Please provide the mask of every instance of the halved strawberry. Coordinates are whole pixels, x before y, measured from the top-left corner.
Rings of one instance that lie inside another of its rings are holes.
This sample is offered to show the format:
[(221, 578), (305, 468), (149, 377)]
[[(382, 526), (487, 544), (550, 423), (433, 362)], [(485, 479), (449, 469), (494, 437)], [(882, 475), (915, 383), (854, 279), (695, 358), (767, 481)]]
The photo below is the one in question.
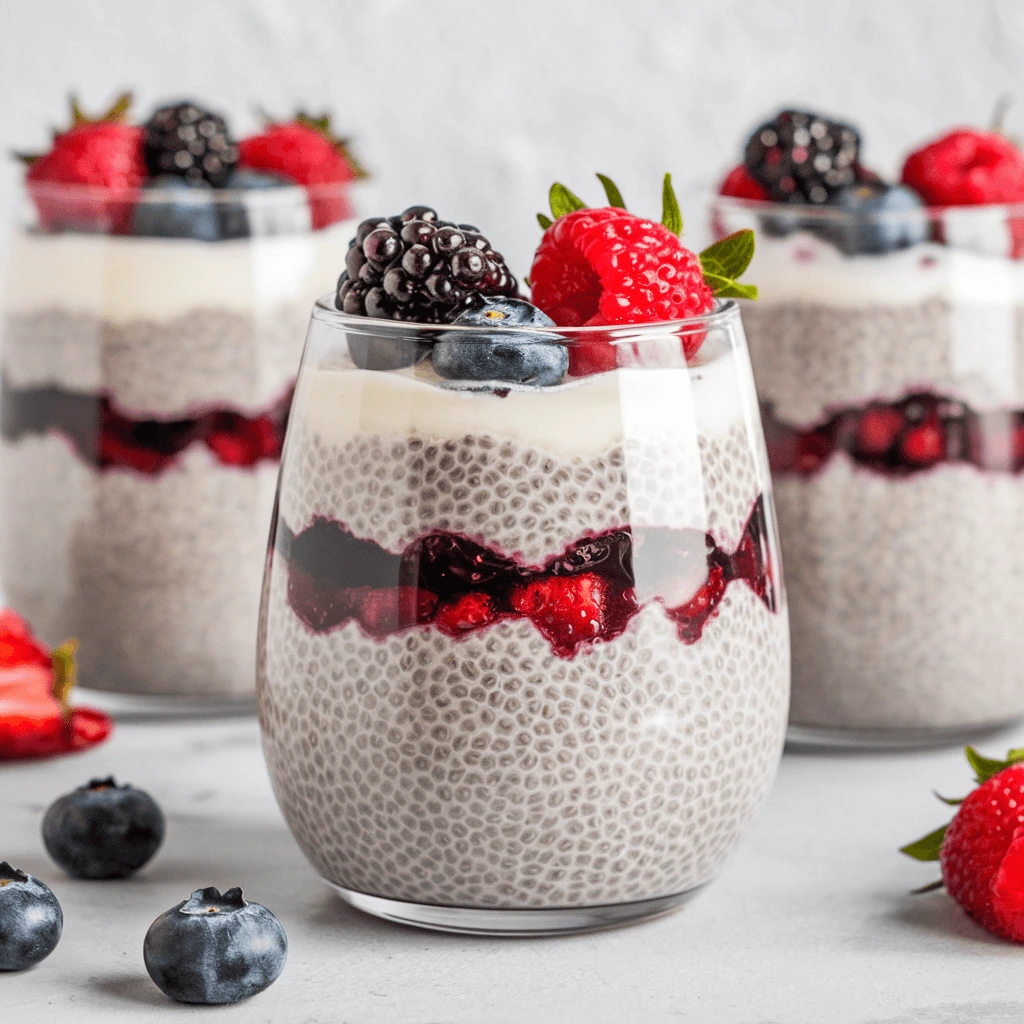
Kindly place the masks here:
[(468, 593), (438, 608), (434, 621), (438, 628), (446, 634), (453, 637), (489, 624), (497, 615), (493, 600), (486, 594), (480, 593)]
[(0, 761), (51, 756), (83, 750), (104, 740), (111, 731), (112, 723), (104, 713), (88, 708), (71, 708), (68, 697), (74, 683), (76, 641), (69, 641), (50, 652), (34, 638), (23, 619), (11, 610), (0, 611)]

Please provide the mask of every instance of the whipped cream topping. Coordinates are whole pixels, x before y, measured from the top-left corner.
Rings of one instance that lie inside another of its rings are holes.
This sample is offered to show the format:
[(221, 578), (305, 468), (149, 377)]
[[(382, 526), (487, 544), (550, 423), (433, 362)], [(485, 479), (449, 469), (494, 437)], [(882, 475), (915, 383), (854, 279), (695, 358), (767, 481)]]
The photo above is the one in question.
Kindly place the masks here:
[(300, 390), (296, 408), (305, 411), (302, 419), (327, 438), (339, 443), (362, 434), (403, 437), (413, 433), (439, 440), (462, 438), (466, 435), (489, 435), (519, 441), (561, 456), (602, 454), (615, 444), (632, 439), (695, 442), (698, 435), (724, 435), (735, 423), (755, 414), (756, 405), (748, 390), (749, 374), (727, 348), (699, 367), (626, 368), (571, 381), (557, 387), (511, 389), (505, 397), (482, 391), (460, 390), (438, 385), (424, 364), (414, 369), (384, 373), (345, 367), (325, 367), (314, 370)]
[(67, 233), (58, 234), (20, 233), (12, 241), (6, 297), (7, 312), (16, 315), (57, 308), (70, 313), (87, 313), (118, 325), (138, 320), (166, 321), (198, 308), (245, 314), (263, 312), (291, 302), (310, 306), (335, 280), (344, 267), (348, 244), (355, 231), (355, 221), (345, 221), (321, 231), (223, 241), (212, 243), (194, 240)]

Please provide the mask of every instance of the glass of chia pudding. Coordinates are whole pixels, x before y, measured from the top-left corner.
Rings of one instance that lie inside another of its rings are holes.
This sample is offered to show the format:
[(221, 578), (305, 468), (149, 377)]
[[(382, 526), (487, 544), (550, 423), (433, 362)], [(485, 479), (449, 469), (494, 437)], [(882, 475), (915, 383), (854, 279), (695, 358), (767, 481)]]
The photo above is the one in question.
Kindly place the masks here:
[(49, 153), (29, 160), (24, 221), (12, 240), (3, 325), (0, 443), (0, 569), (6, 597), (50, 644), (73, 634), (80, 640), (81, 679), (109, 708), (126, 712), (217, 708), (253, 702), (259, 592), (281, 444), (310, 303), (332, 282), (352, 231), (349, 183), (356, 173), (323, 122), (299, 117), (235, 143), (222, 118), (188, 102), (161, 108), (143, 126), (129, 123), (126, 96), (107, 115), (90, 120), (76, 107), (73, 127), (56, 137)]
[(751, 292), (733, 280), (749, 260), (749, 232), (698, 258), (681, 245), (670, 209), (661, 225), (628, 213), (609, 182), (609, 206), (590, 210), (558, 185), (532, 270), (532, 305), (523, 299), (501, 256), (475, 227), (444, 222), (427, 206), (362, 222), (335, 294), (315, 304), (289, 425), (263, 592), (258, 653), (258, 706), (268, 767), (285, 819), (314, 867), (354, 906), (387, 919), (444, 930), (502, 934), (584, 930), (651, 916), (678, 906), (716, 874), (771, 784), (783, 748), (789, 684), (788, 627), (766, 453), (737, 304), (719, 296)]
[(786, 110), (750, 135), (743, 164), (729, 174), (713, 207), (713, 227), (720, 237), (748, 226), (761, 229), (754, 264), (761, 298), (743, 309), (775, 483), (791, 608), (793, 663), (791, 739), (817, 744), (908, 745), (958, 741), (971, 732), (1024, 716), (1024, 635), (1017, 620), (1024, 590), (1024, 264), (1024, 154), (999, 133), (959, 128), (909, 155), (898, 184), (885, 183), (862, 165), (857, 130), (813, 113)]

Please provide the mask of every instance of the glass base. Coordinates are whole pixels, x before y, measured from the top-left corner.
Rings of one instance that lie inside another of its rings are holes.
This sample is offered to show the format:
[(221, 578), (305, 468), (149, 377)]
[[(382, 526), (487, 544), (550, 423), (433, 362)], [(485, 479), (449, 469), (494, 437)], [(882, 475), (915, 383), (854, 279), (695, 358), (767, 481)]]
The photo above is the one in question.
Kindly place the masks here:
[(331, 883), (344, 900), (353, 907), (368, 914), (393, 922), (436, 931), (485, 936), (546, 936), (578, 933), (614, 928), (661, 916), (679, 908), (702, 889), (702, 885), (678, 894), (636, 902), (595, 906), (527, 909), (471, 908), (418, 904), (388, 899), (351, 890)]
[(786, 751), (864, 750), (907, 750), (958, 746), (1009, 728), (1020, 721), (1020, 715), (995, 723), (934, 728), (844, 728), (811, 726), (791, 723), (787, 729)]
[(73, 696), (73, 703), (98, 708), (116, 720), (125, 721), (165, 720), (249, 716), (256, 714), (256, 701), (254, 695), (234, 698), (216, 697), (207, 698), (191, 695), (166, 695), (131, 694), (76, 686)]

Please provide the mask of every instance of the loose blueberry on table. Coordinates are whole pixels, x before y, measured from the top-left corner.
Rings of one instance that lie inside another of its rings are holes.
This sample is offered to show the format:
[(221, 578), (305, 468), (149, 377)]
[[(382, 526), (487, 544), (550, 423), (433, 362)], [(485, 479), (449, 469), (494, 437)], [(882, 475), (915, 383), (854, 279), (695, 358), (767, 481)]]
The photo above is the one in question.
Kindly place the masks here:
[(47, 957), (56, 947), (62, 934), (63, 916), (60, 904), (50, 889), (42, 882), (5, 862), (0, 860), (0, 971), (21, 971), (33, 966)]
[(274, 914), (260, 904), (245, 901), (241, 888), (230, 888), (222, 894), (215, 886), (194, 891), (191, 897), (156, 918), (146, 934), (143, 950), (145, 965), (153, 981), (166, 995), (180, 1002), (198, 1004), (231, 1004), (260, 993), (277, 979), (284, 967), (287, 954), (287, 939), (284, 929)]
[(112, 777), (95, 779), (56, 800), (48, 809), (43, 820), (42, 833), (45, 846), (51, 857), (72, 876), (84, 879), (116, 879), (130, 877), (151, 859), (163, 841), (165, 829), (164, 817), (159, 807), (148, 793), (128, 785), (118, 785)]

